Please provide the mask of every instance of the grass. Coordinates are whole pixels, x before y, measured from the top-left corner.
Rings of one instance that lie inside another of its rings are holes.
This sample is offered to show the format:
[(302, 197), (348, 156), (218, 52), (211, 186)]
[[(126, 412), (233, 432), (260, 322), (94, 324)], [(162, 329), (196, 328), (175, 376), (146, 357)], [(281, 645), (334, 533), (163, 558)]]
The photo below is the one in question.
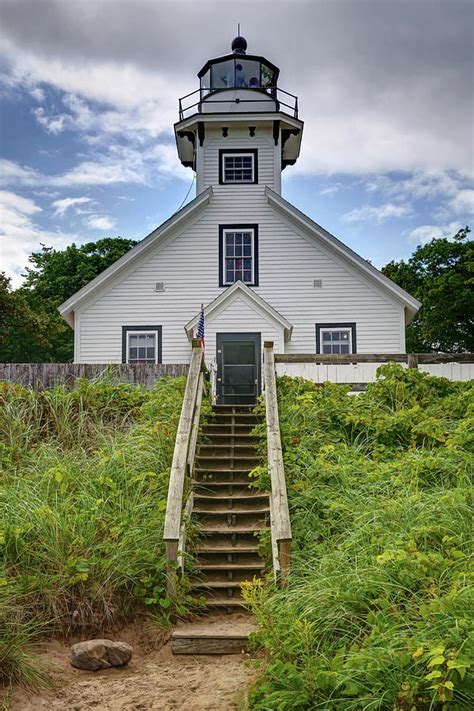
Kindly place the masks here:
[(320, 387), (301, 379), (280, 378), (278, 388), (283, 444), (293, 530), (293, 570), (288, 588), (281, 591), (256, 583), (247, 587), (246, 594), (259, 623), (258, 641), (266, 651), (259, 678), (251, 691), (249, 703), (252, 709), (410, 710), (445, 709), (471, 709), (474, 705), (473, 655), (474, 651), (472, 551), (472, 496), (474, 413), (473, 384), (454, 383), (391, 365), (380, 368), (381, 378), (358, 397), (348, 397), (346, 387), (328, 384)]
[[(47, 681), (31, 652), (32, 643), (43, 635), (98, 634), (149, 610), (165, 619), (171, 607), (165, 591), (165, 556), (162, 533), (169, 473), (185, 378), (162, 380), (150, 391), (105, 380), (93, 382), (80, 381), (71, 392), (60, 386), (50, 391), (36, 392), (6, 383), (1, 384), (0, 445), (1, 478), (0, 483), (0, 680), (5, 684), (20, 683), (30, 689)], [(184, 590), (177, 604), (179, 612), (185, 613), (189, 601)]]

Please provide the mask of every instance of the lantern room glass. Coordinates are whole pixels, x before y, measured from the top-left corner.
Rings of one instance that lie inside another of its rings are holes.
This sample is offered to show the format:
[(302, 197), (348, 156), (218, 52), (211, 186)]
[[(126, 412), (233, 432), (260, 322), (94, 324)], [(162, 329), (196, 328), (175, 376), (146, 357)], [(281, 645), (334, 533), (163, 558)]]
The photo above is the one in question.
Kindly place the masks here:
[(241, 56), (237, 56), (227, 60), (214, 62), (201, 78), (201, 88), (203, 96), (211, 92), (233, 88), (268, 89), (275, 86), (275, 74), (274, 70), (263, 62)]

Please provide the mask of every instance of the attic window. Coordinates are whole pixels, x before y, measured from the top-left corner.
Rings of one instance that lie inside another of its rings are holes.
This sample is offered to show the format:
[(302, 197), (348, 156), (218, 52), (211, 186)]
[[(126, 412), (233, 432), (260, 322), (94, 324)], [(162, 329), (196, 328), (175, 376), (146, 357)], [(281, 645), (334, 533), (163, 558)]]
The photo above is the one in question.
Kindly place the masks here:
[(219, 150), (219, 184), (256, 184), (258, 181), (258, 172), (257, 149), (250, 150), (230, 149), (228, 150)]

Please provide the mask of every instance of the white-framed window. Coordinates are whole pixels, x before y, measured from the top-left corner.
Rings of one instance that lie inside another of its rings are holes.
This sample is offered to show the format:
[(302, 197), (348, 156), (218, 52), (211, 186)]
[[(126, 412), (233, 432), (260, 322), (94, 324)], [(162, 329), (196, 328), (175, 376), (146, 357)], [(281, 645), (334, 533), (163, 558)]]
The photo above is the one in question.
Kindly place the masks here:
[(337, 323), (335, 324), (316, 324), (316, 349), (317, 353), (331, 355), (350, 354), (356, 352), (356, 327), (355, 323)]
[(240, 225), (232, 226), (220, 226), (220, 286), (230, 285), (239, 280), (248, 285), (258, 285), (258, 240), (257, 235), (258, 225)]
[(219, 180), (220, 184), (236, 184), (245, 183), (250, 184), (257, 183), (257, 150), (242, 151), (232, 150), (219, 150)]
[(155, 364), (161, 362), (161, 327), (135, 327), (131, 326), (122, 328), (122, 362), (132, 364)]

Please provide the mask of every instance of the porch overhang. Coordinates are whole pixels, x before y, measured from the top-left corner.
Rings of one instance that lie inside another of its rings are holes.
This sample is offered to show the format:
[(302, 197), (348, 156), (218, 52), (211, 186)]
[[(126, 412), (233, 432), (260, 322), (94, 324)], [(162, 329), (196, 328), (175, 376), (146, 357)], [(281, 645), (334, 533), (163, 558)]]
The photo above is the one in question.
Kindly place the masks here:
[[(204, 308), (205, 318), (209, 319), (223, 310), (228, 302), (232, 300), (236, 295), (240, 295), (252, 305), (255, 309), (261, 313), (263, 317), (275, 321), (283, 330), (285, 342), (289, 341), (292, 335), (293, 325), (266, 301), (247, 286), (243, 282), (239, 280), (229, 287), (221, 294)], [(193, 334), (199, 319), (200, 311), (184, 326), (189, 341), (193, 338)]]

